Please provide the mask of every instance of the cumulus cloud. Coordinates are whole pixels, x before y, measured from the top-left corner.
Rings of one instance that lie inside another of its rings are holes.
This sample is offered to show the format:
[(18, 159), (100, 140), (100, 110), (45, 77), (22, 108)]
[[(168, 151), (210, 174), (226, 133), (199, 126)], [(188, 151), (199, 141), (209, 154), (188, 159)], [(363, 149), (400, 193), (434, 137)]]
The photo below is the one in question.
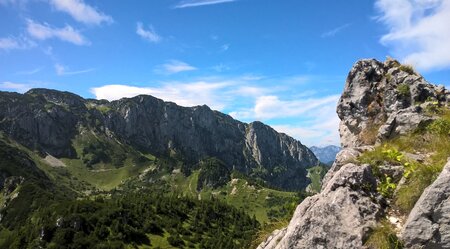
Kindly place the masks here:
[(28, 49), (33, 47), (36, 46), (35, 42), (32, 41), (27, 38), (21, 37), (7, 37), (3, 38), (0, 38), (0, 49), (5, 50), (24, 49)]
[(171, 60), (166, 63), (158, 66), (157, 66), (154, 71), (157, 73), (164, 74), (173, 74), (188, 71), (192, 71), (197, 70), (197, 68), (186, 63), (181, 61), (175, 60)]
[(30, 36), (36, 39), (41, 40), (53, 39), (54, 38), (64, 41), (72, 43), (76, 45), (89, 45), (90, 43), (80, 32), (69, 25), (67, 25), (63, 28), (56, 28), (49, 26), (47, 23), (41, 24), (29, 19), (27, 21), (27, 31)]
[(95, 8), (85, 3), (81, 0), (50, 0), (49, 2), (56, 10), (67, 13), (73, 18), (79, 22), (86, 24), (100, 25), (102, 23), (113, 23), (113, 18), (99, 11)]
[(310, 97), (299, 100), (281, 100), (279, 96), (270, 95), (257, 97), (253, 108), (242, 109), (229, 113), (233, 118), (244, 120), (261, 120), (269, 124), (274, 123), (273, 128), (280, 132), (285, 133), (295, 138), (308, 145), (320, 145), (339, 144), (339, 138), (338, 129), (339, 119), (336, 113), (336, 106), (339, 96), (334, 95), (319, 97), (313, 97), (309, 91), (302, 93), (296, 94), (296, 96), (305, 95)]
[(160, 42), (162, 38), (156, 32), (153, 27), (154, 26), (149, 26), (149, 29), (146, 30), (141, 22), (138, 22), (136, 26), (136, 32), (138, 35), (146, 40), (151, 42), (156, 43)]
[(450, 22), (450, 0), (399, 0), (395, 1), (387, 0), (377, 0), (376, 7), (380, 13), (377, 19), (386, 25), (388, 32), (381, 37), (381, 43), (392, 48), (393, 55), (400, 58), (404, 62), (412, 64), (422, 70), (433, 70), (446, 68), (450, 68), (450, 29), (447, 27)]
[(331, 104), (335, 106), (339, 97), (338, 95), (333, 95), (320, 98), (310, 98), (302, 100), (280, 100), (278, 96), (262, 96), (257, 98), (253, 110), (255, 118), (264, 120), (277, 118), (284, 117), (292, 117), (301, 115), (309, 111), (314, 110), (324, 105)]
[(173, 8), (181, 8), (196, 7), (208, 5), (213, 5), (217, 4), (233, 2), (238, 1), (236, 0), (187, 0), (185, 1), (181, 1)]
[(7, 81), (5, 82), (0, 83), (0, 89), (4, 89), (9, 91), (13, 91), (21, 93), (25, 92), (32, 88), (29, 84), (17, 83)]

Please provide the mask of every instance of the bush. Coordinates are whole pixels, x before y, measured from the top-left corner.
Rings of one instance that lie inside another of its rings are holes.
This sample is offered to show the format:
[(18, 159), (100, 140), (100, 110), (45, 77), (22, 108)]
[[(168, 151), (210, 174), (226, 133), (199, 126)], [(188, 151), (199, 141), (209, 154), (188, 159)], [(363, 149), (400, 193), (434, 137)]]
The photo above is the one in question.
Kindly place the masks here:
[(408, 84), (406, 83), (402, 83), (397, 86), (397, 91), (399, 92), (400, 96), (404, 96), (405, 97), (410, 96), (410, 88)]

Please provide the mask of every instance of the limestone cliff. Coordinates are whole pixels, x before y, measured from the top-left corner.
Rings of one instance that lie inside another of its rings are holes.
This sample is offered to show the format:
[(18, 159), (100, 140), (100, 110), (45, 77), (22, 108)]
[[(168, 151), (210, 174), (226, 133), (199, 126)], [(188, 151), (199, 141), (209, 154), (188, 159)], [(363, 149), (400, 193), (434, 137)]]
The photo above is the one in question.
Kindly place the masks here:
[(245, 174), (259, 177), (271, 185), (286, 189), (296, 190), (305, 188), (309, 184), (309, 180), (306, 176), (306, 168), (317, 165), (318, 161), (311, 151), (298, 141), (284, 134), (280, 134), (268, 126), (258, 122), (248, 124), (240, 122), (225, 114), (212, 110), (206, 106), (184, 107), (149, 96), (143, 95), (110, 102), (103, 100), (84, 99), (71, 93), (45, 89), (33, 89), (24, 94), (0, 92), (0, 131), (29, 148), (51, 156), (73, 158), (78, 156), (73, 145), (73, 139), (80, 133), (91, 133), (97, 136), (109, 137), (112, 142), (130, 146), (140, 152), (160, 156), (175, 155), (188, 165), (197, 164), (202, 158), (215, 157), (222, 161), (230, 170), (235, 169)]

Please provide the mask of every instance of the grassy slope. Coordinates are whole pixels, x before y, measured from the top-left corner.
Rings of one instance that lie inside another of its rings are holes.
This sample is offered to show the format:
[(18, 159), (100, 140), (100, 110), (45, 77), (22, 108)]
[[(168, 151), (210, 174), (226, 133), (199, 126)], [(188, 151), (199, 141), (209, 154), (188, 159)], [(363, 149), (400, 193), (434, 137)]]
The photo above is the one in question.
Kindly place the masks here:
[[(437, 119), (430, 124), (410, 134), (393, 139), (378, 146), (372, 151), (368, 151), (362, 154), (358, 159), (359, 163), (367, 163), (371, 165), (373, 171), (378, 178), (380, 182), (378, 190), (383, 196), (389, 200), (390, 205), (389, 209), (398, 210), (404, 217), (408, 215), (423, 192), (436, 178), (439, 175), (450, 156), (450, 108), (442, 107), (429, 114), (437, 116)], [(399, 243), (391, 226), (388, 222), (382, 222), (374, 231), (367, 243), (374, 248), (402, 248)], [(403, 177), (405, 181), (403, 184), (393, 181), (391, 176), (379, 173), (379, 167), (383, 165), (396, 165), (404, 167)], [(423, 156), (424, 160), (417, 161), (409, 157), (407, 153)]]

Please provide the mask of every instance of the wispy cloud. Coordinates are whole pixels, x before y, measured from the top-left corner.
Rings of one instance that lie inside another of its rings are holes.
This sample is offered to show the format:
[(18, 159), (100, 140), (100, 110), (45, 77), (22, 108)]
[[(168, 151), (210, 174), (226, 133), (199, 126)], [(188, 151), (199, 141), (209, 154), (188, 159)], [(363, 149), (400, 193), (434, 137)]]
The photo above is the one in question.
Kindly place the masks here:
[(39, 72), (44, 68), (42, 67), (37, 67), (39, 68), (35, 68), (30, 70), (20, 71), (15, 74), (22, 75), (31, 75), (35, 74)]
[(50, 0), (49, 2), (52, 7), (59, 11), (67, 13), (79, 22), (86, 24), (100, 25), (102, 23), (113, 23), (113, 18), (99, 11), (94, 7), (87, 4), (82, 0)]
[(321, 34), (322, 39), (323, 38), (332, 37), (346, 29), (352, 25), (349, 23), (342, 25), (331, 30), (329, 30)]
[(238, 1), (236, 0), (187, 0), (185, 1), (181, 1), (173, 8), (181, 8), (196, 7), (208, 5), (213, 5), (217, 4), (233, 2)]
[(153, 27), (150, 24), (149, 29), (146, 30), (141, 22), (137, 22), (136, 29), (136, 33), (141, 37), (148, 41), (155, 43), (157, 43), (161, 41), (161, 36), (157, 34)]
[(157, 66), (154, 71), (157, 73), (162, 74), (173, 74), (182, 72), (189, 71), (197, 70), (197, 68), (186, 63), (181, 61), (175, 60), (171, 60), (166, 63), (158, 66)]
[(220, 47), (220, 51), (223, 52), (227, 51), (230, 47), (230, 44), (224, 44)]
[(6, 37), (4, 38), (0, 38), (0, 49), (5, 50), (24, 49), (28, 49), (36, 46), (35, 42), (32, 41), (27, 38), (23, 37)]
[(21, 93), (25, 92), (32, 88), (31, 85), (22, 83), (17, 83), (6, 81), (1, 83), (0, 84), (0, 89), (8, 90), (9, 91), (13, 91)]
[(94, 71), (96, 69), (92, 68), (86, 69), (73, 71), (69, 71), (68, 68), (60, 64), (55, 64), (55, 68), (56, 74), (60, 76), (69, 75), (73, 75), (86, 73)]
[(394, 56), (398, 57), (403, 61), (414, 65), (422, 70), (432, 70), (446, 68), (450, 68), (450, 29), (447, 27), (450, 22), (450, 1), (446, 0), (400, 0), (396, 1), (386, 0), (377, 0), (375, 5), (380, 14), (377, 19), (386, 25), (388, 31), (380, 40), (382, 44), (391, 48)]
[(67, 25), (63, 28), (56, 28), (49, 26), (47, 23), (41, 24), (29, 19), (27, 21), (27, 31), (30, 36), (36, 39), (41, 40), (45, 40), (55, 38), (64, 41), (72, 43), (76, 45), (89, 45), (90, 43), (80, 32), (69, 25)]

